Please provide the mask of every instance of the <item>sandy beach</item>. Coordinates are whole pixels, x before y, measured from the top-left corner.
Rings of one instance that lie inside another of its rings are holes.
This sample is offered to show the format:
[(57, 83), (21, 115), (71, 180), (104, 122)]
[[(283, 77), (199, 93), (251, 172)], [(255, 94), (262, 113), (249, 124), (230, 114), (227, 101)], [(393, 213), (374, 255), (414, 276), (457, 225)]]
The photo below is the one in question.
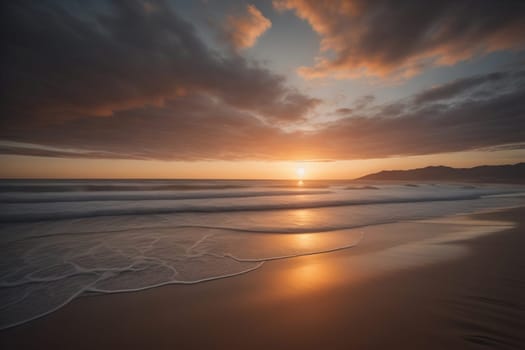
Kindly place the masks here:
[(474, 215), (472, 221), (457, 217), (424, 222), (407, 222), (377, 227), (366, 233), (367, 244), (341, 251), (268, 262), (259, 270), (242, 275), (194, 285), (171, 285), (142, 292), (82, 297), (50, 315), (0, 333), (0, 343), (3, 349), (73, 348), (78, 349), (109, 348), (200, 349), (207, 348), (252, 349), (379, 349), (474, 349), (481, 348), (520, 349), (525, 345), (524, 330), (525, 261), (523, 257), (525, 213), (524, 207)]

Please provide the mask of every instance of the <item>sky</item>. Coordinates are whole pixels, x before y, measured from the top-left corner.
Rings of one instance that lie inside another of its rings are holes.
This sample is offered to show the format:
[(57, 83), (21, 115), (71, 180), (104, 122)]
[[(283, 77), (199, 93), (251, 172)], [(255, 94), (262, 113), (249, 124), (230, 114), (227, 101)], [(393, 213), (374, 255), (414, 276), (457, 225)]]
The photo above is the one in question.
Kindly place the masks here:
[(470, 167), (485, 164), (510, 164), (525, 161), (525, 2), (510, 0), (489, 1), (477, 0), (345, 0), (276, 0), (272, 1), (206, 0), (24, 1), (1, 2), (2, 32), (0, 128), (0, 178), (296, 178), (298, 167), (305, 168), (305, 179), (353, 178), (385, 169), (406, 169), (436, 165)]

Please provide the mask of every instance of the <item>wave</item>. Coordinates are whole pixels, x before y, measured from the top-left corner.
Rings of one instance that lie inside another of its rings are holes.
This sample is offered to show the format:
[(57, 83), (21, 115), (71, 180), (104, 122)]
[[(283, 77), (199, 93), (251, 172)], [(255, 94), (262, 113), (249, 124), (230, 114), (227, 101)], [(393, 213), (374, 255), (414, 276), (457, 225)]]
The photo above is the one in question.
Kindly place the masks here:
[[(66, 242), (60, 238), (50, 245), (50, 240), (43, 240), (37, 245), (33, 242), (26, 246), (23, 262), (19, 262), (17, 256), (4, 257), (4, 263), (11, 268), (11, 272), (0, 277), (0, 292), (4, 297), (0, 299), (0, 308), (3, 314), (0, 324), (0, 330), (10, 328), (44, 316), (59, 309), (78, 297), (93, 293), (102, 294), (134, 292), (172, 284), (194, 284), (241, 275), (258, 269), (267, 261), (332, 252), (357, 246), (363, 238), (364, 233), (349, 234), (323, 247), (303, 248), (288, 244), (285, 250), (272, 238), (271, 242), (259, 236), (247, 238), (240, 246), (234, 247), (230, 238), (215, 231), (200, 235), (191, 234), (183, 237), (170, 234), (162, 234), (150, 236), (123, 234), (118, 241), (108, 236), (106, 241), (91, 237), (85, 237), (81, 240), (71, 236)], [(252, 243), (253, 239), (263, 243), (266, 248), (255, 252), (246, 251), (243, 247)]]
[[(184, 179), (168, 180), (128, 180), (120, 179), (110, 180), (106, 179), (92, 180), (0, 180), (0, 192), (22, 193), (79, 192), (96, 192), (145, 191), (176, 191), (209, 190), (248, 189), (257, 187), (272, 188), (297, 188), (297, 180), (196, 180)], [(326, 188), (333, 184), (338, 184), (343, 182), (334, 180), (327, 181), (319, 180), (309, 180), (303, 185), (310, 188)]]
[(195, 229), (212, 230), (242, 233), (269, 234), (299, 234), (322, 233), (328, 233), (336, 231), (350, 230), (402, 222), (409, 222), (422, 219), (413, 216), (411, 220), (397, 219), (377, 220), (354, 224), (331, 225), (302, 227), (276, 227), (240, 227), (213, 225), (159, 225), (143, 226), (136, 228), (131, 227), (120, 229), (91, 231), (59, 232), (43, 234), (37, 234), (19, 237), (15, 237), (9, 240), (3, 240), (7, 243), (25, 241), (50, 237), (96, 235), (100, 235), (138, 231), (165, 230), (170, 229), (174, 230), (183, 229)]
[(250, 211), (265, 211), (295, 209), (307, 209), (333, 207), (348, 206), (383, 204), (392, 204), (471, 200), (481, 199), (485, 194), (479, 193), (474, 194), (463, 194), (444, 196), (434, 196), (399, 198), (342, 199), (307, 201), (309, 202), (301, 201), (272, 203), (236, 204), (225, 204), (223, 203), (214, 205), (179, 203), (168, 203), (163, 206), (137, 207), (131, 207), (125, 208), (121, 207), (97, 208), (85, 208), (69, 209), (61, 207), (55, 212), (36, 212), (10, 213), (5, 211), (0, 214), (0, 223), (27, 222), (84, 218), (107, 216), (145, 215), (164, 214), (187, 213), (216, 213)]
[(110, 201), (127, 201), (131, 200), (136, 201), (169, 200), (209, 199), (231, 198), (266, 197), (277, 196), (300, 195), (327, 194), (332, 192), (328, 191), (290, 190), (289, 190), (287, 191), (260, 191), (238, 192), (216, 192), (170, 193), (159, 193), (150, 191), (138, 194), (138, 193), (98, 193), (52, 194), (34, 195), (6, 194), (0, 195), (0, 203), (50, 203), (73, 202)]

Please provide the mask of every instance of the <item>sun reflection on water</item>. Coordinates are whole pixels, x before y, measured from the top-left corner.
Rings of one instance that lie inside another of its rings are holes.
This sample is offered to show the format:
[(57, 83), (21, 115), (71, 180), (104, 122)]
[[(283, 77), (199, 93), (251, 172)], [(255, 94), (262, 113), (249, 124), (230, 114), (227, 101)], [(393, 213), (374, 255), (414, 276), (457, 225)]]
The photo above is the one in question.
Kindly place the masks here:
[(296, 225), (301, 226), (305, 226), (311, 224), (314, 214), (314, 212), (310, 209), (299, 209), (291, 211), (291, 218)]

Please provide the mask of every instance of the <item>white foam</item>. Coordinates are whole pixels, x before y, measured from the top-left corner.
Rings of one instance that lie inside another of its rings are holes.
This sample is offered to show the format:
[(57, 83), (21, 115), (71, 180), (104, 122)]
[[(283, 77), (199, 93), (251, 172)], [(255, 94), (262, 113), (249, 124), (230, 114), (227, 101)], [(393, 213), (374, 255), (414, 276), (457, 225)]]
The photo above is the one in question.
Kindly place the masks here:
[(263, 191), (256, 195), (250, 192), (248, 196), (240, 196), (229, 198), (227, 194), (222, 197), (210, 194), (202, 197), (180, 200), (158, 199), (152, 199), (147, 201), (125, 200), (74, 201), (70, 202), (24, 203), (6, 203), (1, 205), (3, 209), (0, 213), (0, 222), (8, 223), (80, 218), (87, 218), (105, 216), (126, 216), (183, 213), (224, 213), (246, 211), (265, 211), (318, 208), (326, 208), (346, 206), (357, 206), (379, 204), (392, 204), (471, 200), (479, 199), (483, 196), (513, 192), (506, 189), (464, 189), (460, 188), (433, 190), (418, 187), (399, 190), (385, 190), (375, 191), (371, 194), (365, 190), (366, 194), (344, 191), (328, 191), (306, 192), (291, 191), (267, 196)]
[[(0, 289), (4, 295), (1, 300), (2, 318), (0, 329), (9, 328), (52, 312), (84, 293), (114, 293), (138, 291), (170, 284), (192, 284), (240, 275), (260, 268), (265, 261), (274, 260), (351, 248), (359, 243), (362, 234), (351, 231), (299, 234), (266, 234), (231, 231), (223, 229), (184, 228), (157, 229), (153, 231), (142, 229), (127, 230), (109, 234), (48, 236), (7, 243), (2, 249), (6, 254), (1, 258), (8, 272), (0, 281)], [(14, 245), (18, 249), (10, 249), (9, 245)], [(301, 243), (302, 238), (311, 242)]]
[[(335, 251), (355, 247), (363, 240), (362, 227), (391, 223), (403, 220), (427, 219), (459, 212), (470, 212), (524, 202), (522, 197), (500, 197), (480, 198), (485, 193), (502, 193), (501, 189), (453, 189), (443, 186), (421, 186), (414, 188), (408, 187), (367, 191), (365, 198), (359, 190), (300, 196), (261, 196), (257, 198), (195, 199), (186, 201), (94, 202), (11, 204), (0, 215), (8, 220), (46, 218), (51, 220), (44, 222), (3, 223), (0, 238), (0, 329), (9, 328), (50, 313), (85, 293), (108, 293), (131, 292), (171, 284), (192, 284), (240, 275), (258, 269), (267, 261)], [(58, 220), (66, 217), (75, 217), (68, 220)]]

